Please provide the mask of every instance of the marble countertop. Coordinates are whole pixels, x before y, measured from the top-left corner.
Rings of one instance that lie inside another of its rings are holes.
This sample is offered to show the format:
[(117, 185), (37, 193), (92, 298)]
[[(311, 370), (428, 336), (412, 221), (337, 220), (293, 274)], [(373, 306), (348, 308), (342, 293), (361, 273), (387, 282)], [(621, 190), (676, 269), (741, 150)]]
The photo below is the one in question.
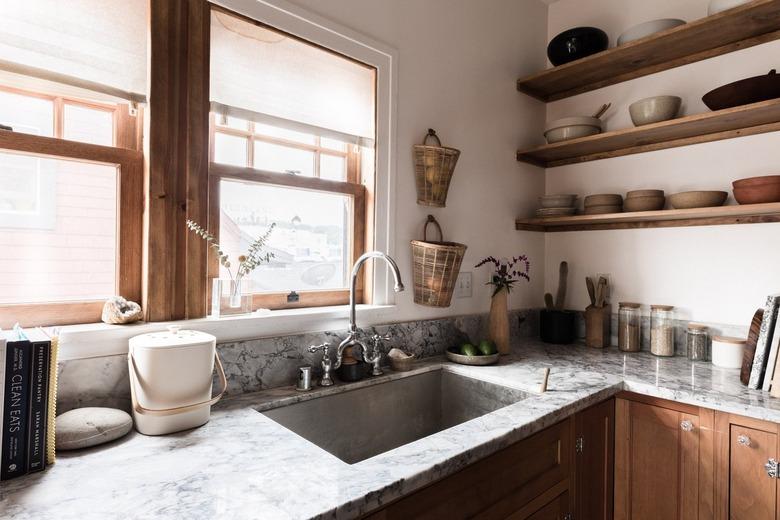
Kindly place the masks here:
[[(738, 370), (724, 370), (702, 362), (691, 363), (685, 358), (658, 358), (646, 353), (624, 354), (615, 349), (596, 350), (578, 346), (554, 346), (528, 341), (493, 367), (465, 367), (434, 358), (418, 362), (413, 372), (388, 374), (367, 381), (301, 393), (285, 388), (244, 395), (224, 401), (213, 410), (211, 422), (200, 428), (168, 436), (148, 437), (135, 433), (108, 445), (70, 454), (58, 454), (57, 464), (43, 472), (0, 484), (0, 517), (4, 519), (155, 519), (260, 518), (265, 519), (354, 518), (428, 484), (622, 390), (626, 390), (780, 423), (780, 400), (770, 399), (766, 393), (746, 390), (738, 381)], [(441, 369), (533, 393), (528, 399), (355, 464), (347, 464), (257, 412), (330, 393)], [(543, 367), (551, 370), (547, 393), (537, 394)]]

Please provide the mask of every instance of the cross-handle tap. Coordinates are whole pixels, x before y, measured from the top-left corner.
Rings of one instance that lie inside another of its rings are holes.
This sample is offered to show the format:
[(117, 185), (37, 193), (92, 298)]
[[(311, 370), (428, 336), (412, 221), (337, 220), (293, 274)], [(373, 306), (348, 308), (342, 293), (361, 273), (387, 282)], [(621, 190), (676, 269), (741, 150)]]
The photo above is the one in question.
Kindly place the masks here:
[(321, 350), (323, 352), (323, 356), (321, 364), (323, 372), (320, 382), (320, 386), (333, 386), (333, 381), (331, 377), (332, 363), (329, 355), (330, 343), (322, 343), (324, 344), (310, 346), (307, 350), (311, 353), (315, 353)]
[(370, 339), (373, 346), (371, 353), (366, 357), (365, 361), (373, 364), (372, 375), (377, 376), (384, 374), (381, 368), (382, 353), (381, 348), (382, 341), (387, 341), (391, 339), (390, 335), (373, 334)]

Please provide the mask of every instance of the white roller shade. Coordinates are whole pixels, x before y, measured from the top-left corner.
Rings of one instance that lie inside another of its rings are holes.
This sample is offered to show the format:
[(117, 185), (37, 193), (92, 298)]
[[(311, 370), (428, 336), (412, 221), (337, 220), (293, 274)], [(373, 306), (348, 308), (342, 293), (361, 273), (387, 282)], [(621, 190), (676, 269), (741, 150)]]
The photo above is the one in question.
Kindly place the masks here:
[(0, 69), (82, 87), (141, 102), (146, 92), (147, 42), (147, 0), (1, 0), (0, 5)]
[(373, 139), (375, 130), (374, 97), (374, 69), (291, 37), (220, 11), (213, 11), (211, 22), (211, 66), (210, 93), (214, 107), (232, 107), (245, 118), (285, 126), (286, 122), (299, 131), (304, 124), (314, 131), (321, 129), (332, 135), (337, 134), (344, 140), (364, 143)]

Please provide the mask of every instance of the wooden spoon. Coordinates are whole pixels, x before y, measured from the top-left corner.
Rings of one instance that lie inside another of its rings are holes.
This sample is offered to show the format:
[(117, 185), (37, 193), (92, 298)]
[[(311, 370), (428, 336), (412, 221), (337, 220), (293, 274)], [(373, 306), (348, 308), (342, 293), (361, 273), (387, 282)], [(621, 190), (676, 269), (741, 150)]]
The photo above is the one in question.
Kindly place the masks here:
[(598, 119), (599, 118), (611, 107), (611, 103), (609, 103), (602, 105), (602, 106), (593, 116), (593, 117)]
[(595, 306), (596, 302), (596, 298), (594, 282), (593, 281), (590, 277), (586, 277), (586, 284), (590, 300), (592, 306)]

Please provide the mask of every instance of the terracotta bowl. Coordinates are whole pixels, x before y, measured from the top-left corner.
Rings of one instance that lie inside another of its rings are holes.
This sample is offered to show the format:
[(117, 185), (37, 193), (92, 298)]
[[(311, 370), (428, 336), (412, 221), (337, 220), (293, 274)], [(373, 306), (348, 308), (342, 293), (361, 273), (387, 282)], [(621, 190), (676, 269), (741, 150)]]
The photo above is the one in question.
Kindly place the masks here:
[(739, 204), (755, 204), (780, 202), (780, 183), (775, 184), (769, 184), (734, 188), (733, 192), (735, 198)]
[(630, 197), (625, 200), (623, 207), (625, 212), (648, 211), (653, 211), (662, 210), (665, 205), (665, 196), (641, 196), (639, 197)]
[(747, 187), (760, 186), (772, 184), (780, 184), (780, 175), (771, 175), (767, 176), (763, 176), (740, 179), (732, 182), (733, 188), (740, 188)]
[(724, 191), (689, 191), (670, 195), (670, 204), (676, 209), (685, 209), (722, 206), (729, 194)]

